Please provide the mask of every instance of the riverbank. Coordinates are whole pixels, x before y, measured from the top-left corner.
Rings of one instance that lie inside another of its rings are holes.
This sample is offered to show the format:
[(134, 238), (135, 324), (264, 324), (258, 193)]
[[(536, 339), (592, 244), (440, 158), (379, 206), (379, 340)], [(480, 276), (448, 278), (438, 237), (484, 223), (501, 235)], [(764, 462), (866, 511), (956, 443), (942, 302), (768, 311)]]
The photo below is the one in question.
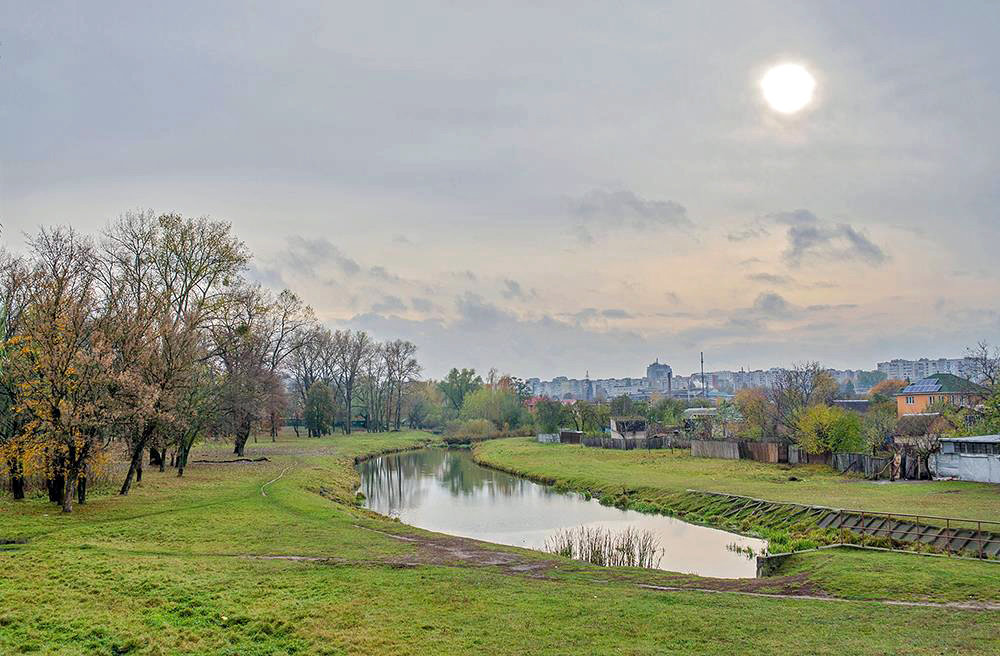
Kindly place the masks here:
[[(514, 439), (477, 445), (472, 457), (480, 464), (565, 489), (600, 497), (602, 502), (639, 511), (666, 514), (724, 529), (748, 532), (769, 539), (772, 553), (804, 549), (847, 540), (878, 543), (878, 538), (865, 538), (816, 527), (814, 521), (763, 516), (754, 508), (733, 511), (727, 502), (711, 495), (689, 491), (693, 488), (788, 502), (898, 512), (957, 516), (968, 512), (968, 505), (987, 514), (985, 520), (1000, 514), (996, 486), (957, 482), (902, 483), (891, 485), (844, 477), (823, 466), (787, 467), (754, 462), (693, 458), (685, 451), (613, 451), (558, 444), (541, 444), (530, 439)], [(786, 558), (775, 574), (781, 576), (808, 575), (811, 583), (826, 593), (861, 598), (893, 598), (902, 594), (917, 599), (933, 588), (949, 599), (1000, 600), (1000, 564), (961, 560), (947, 560), (916, 555), (838, 550), (820, 555), (807, 553)], [(853, 576), (858, 571), (878, 572), (860, 588)], [(924, 579), (936, 581), (936, 587), (915, 583)]]
[[(654, 572), (594, 568), (543, 554), (429, 533), (375, 515), (356, 505), (355, 458), (435, 441), (424, 433), (297, 439), (285, 435), (276, 443), (248, 444), (248, 457), (268, 457), (265, 462), (192, 465), (180, 481), (170, 473), (147, 472), (142, 486), (127, 497), (100, 497), (66, 517), (42, 500), (0, 501), (0, 538), (21, 538), (26, 544), (0, 546), (0, 653), (83, 654), (402, 654), (457, 653), (525, 654), (606, 653), (767, 654), (998, 653), (1000, 641), (994, 630), (1000, 612), (949, 607), (899, 607), (877, 602), (833, 602), (823, 599), (751, 597), (739, 592), (827, 595), (805, 571), (772, 580), (747, 582), (707, 579)], [(198, 459), (227, 459), (225, 448), (201, 447)], [(721, 593), (643, 588), (639, 586), (696, 587)], [(802, 631), (774, 630), (775, 616), (787, 627), (806, 627)], [(931, 600), (952, 601), (929, 590)]]

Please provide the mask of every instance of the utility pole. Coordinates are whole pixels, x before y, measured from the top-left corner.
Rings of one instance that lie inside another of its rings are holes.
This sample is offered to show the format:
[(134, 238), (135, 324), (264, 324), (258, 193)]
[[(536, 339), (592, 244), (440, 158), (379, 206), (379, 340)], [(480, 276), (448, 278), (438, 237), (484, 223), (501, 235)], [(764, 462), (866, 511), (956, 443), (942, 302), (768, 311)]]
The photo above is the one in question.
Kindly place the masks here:
[(701, 370), (702, 394), (703, 398), (707, 398), (707, 390), (705, 386), (704, 360), (703, 350), (701, 353), (700, 351)]

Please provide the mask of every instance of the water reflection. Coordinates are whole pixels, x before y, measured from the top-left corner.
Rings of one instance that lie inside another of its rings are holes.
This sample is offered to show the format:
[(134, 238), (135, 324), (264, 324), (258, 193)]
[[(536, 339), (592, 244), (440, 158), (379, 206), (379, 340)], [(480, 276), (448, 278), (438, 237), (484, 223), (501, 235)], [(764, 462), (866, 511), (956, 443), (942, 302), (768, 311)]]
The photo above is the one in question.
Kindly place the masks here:
[(364, 462), (359, 467), (367, 507), (381, 514), (398, 517), (405, 523), (430, 530), (498, 543), (538, 549), (544, 546), (545, 539), (557, 530), (586, 525), (618, 530), (630, 526), (655, 532), (665, 553), (660, 565), (662, 569), (720, 577), (754, 577), (755, 562), (729, 548), (733, 544), (759, 551), (767, 545), (762, 541), (688, 523), (672, 518), (610, 508), (576, 494), (560, 492), (524, 479), (476, 465), (468, 450), (430, 448), (385, 456)]

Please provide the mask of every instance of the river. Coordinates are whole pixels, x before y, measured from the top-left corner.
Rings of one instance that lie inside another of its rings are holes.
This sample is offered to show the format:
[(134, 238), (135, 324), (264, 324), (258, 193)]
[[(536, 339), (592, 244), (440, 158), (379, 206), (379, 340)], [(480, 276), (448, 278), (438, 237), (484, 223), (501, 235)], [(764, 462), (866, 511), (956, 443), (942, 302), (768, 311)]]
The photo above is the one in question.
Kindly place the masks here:
[(575, 493), (561, 492), (519, 477), (480, 466), (474, 462), (468, 449), (425, 448), (380, 457), (363, 462), (358, 466), (367, 507), (383, 515), (399, 518), (404, 523), (432, 531), (524, 548), (543, 549), (546, 539), (558, 530), (587, 526), (620, 530), (629, 526), (654, 532), (664, 553), (658, 567), (665, 570), (721, 578), (748, 578), (756, 576), (756, 560), (727, 548), (733, 544), (759, 552), (767, 546), (765, 541), (690, 523), (671, 517), (609, 507)]

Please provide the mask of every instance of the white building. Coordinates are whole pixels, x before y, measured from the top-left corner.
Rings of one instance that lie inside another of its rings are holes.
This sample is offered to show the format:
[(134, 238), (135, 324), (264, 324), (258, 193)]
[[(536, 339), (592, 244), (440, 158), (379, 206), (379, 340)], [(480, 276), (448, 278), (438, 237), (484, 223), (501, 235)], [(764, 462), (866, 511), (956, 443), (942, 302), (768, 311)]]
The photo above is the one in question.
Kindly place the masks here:
[(973, 370), (973, 364), (970, 358), (943, 358), (935, 359), (921, 358), (917, 360), (894, 359), (887, 362), (878, 362), (877, 367), (878, 371), (886, 374), (887, 378), (911, 381), (916, 381), (937, 373), (946, 373), (969, 379)]

